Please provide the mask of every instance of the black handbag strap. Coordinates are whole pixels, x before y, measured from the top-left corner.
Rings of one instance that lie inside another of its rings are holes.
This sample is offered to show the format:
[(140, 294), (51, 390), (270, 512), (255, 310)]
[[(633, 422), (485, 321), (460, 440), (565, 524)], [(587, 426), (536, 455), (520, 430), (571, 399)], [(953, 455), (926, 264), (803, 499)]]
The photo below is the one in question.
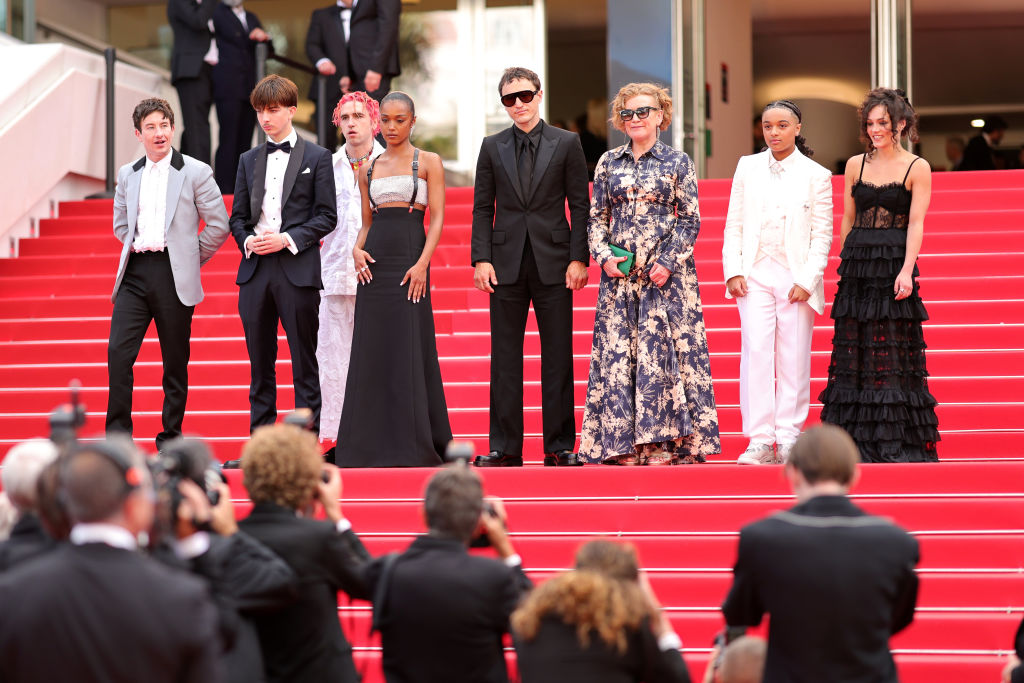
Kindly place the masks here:
[(370, 633), (379, 632), (383, 621), (385, 605), (391, 576), (395, 564), (400, 553), (394, 552), (386, 555), (383, 559), (383, 564), (381, 573), (374, 591), (372, 603), (372, 617)]

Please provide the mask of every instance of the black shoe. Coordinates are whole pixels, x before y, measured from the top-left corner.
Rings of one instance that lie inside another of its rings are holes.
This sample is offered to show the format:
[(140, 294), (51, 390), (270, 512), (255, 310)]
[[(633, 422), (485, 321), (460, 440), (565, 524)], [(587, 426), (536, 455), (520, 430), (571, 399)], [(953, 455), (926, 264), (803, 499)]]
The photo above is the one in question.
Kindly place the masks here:
[(575, 453), (569, 450), (562, 450), (552, 454), (544, 454), (544, 466), (580, 466), (584, 465), (584, 461)]
[(520, 467), (524, 464), (521, 456), (515, 456), (504, 454), (499, 451), (492, 451), (485, 455), (476, 456), (473, 464), (478, 467)]
[(222, 469), (241, 469), (241, 460), (239, 459), (225, 461), (222, 465)]

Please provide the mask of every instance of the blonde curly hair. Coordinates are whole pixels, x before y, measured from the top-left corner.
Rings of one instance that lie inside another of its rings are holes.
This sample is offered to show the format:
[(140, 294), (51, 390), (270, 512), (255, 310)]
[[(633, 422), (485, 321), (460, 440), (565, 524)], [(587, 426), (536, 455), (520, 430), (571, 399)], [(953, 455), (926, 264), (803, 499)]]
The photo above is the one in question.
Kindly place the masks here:
[(318, 485), (323, 462), (315, 434), (290, 424), (266, 425), (256, 429), (243, 449), (241, 464), (243, 472), (243, 483), (254, 503), (269, 502), (295, 510), (302, 508), (312, 499)]
[(662, 111), (663, 117), (659, 128), (664, 131), (671, 123), (673, 106), (669, 89), (653, 83), (629, 83), (622, 87), (611, 102), (610, 107), (612, 116), (609, 120), (618, 131), (625, 131), (625, 126), (618, 112), (625, 108), (626, 101), (637, 96), (646, 95), (654, 98)]
[(575, 626), (578, 640), (583, 647), (588, 647), (593, 633), (608, 646), (624, 654), (628, 647), (627, 633), (638, 628), (645, 618), (650, 615), (647, 597), (637, 581), (638, 571), (635, 549), (630, 544), (620, 544), (607, 541), (594, 541), (584, 545), (577, 554), (576, 569), (549, 580), (533, 591), (511, 617), (512, 627), (519, 637), (530, 641), (537, 636), (542, 622), (547, 616), (557, 616), (566, 624)]

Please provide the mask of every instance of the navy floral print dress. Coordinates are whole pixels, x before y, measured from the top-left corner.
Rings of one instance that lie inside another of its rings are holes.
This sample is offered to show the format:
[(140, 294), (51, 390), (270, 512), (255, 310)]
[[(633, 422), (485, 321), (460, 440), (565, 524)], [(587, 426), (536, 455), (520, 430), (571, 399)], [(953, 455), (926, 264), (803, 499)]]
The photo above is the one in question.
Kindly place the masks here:
[[(673, 462), (703, 462), (706, 455), (720, 453), (721, 447), (703, 315), (693, 251), (700, 224), (695, 174), (690, 158), (660, 141), (636, 160), (629, 143), (604, 154), (596, 167), (588, 229), (589, 248), (599, 265), (613, 256), (610, 243), (634, 253), (635, 263), (626, 278), (612, 278), (602, 272), (596, 312), (580, 453), (589, 462), (644, 462), (656, 453), (663, 462), (667, 453)], [(673, 272), (661, 289), (649, 279), (649, 271), (657, 262)]]

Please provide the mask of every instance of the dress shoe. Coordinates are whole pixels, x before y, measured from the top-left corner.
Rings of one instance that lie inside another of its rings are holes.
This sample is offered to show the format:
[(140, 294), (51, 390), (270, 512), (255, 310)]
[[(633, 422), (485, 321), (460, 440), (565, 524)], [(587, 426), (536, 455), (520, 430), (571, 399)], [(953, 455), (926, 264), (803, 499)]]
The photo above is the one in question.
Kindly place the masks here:
[(241, 469), (241, 459), (236, 459), (234, 460), (229, 460), (222, 463), (222, 469)]
[(515, 456), (504, 454), (499, 451), (492, 451), (485, 455), (475, 456), (474, 465), (478, 467), (519, 467), (523, 465), (523, 460), (521, 456)]
[(577, 454), (569, 450), (562, 450), (552, 454), (545, 454), (543, 462), (544, 466), (581, 466), (585, 463)]

